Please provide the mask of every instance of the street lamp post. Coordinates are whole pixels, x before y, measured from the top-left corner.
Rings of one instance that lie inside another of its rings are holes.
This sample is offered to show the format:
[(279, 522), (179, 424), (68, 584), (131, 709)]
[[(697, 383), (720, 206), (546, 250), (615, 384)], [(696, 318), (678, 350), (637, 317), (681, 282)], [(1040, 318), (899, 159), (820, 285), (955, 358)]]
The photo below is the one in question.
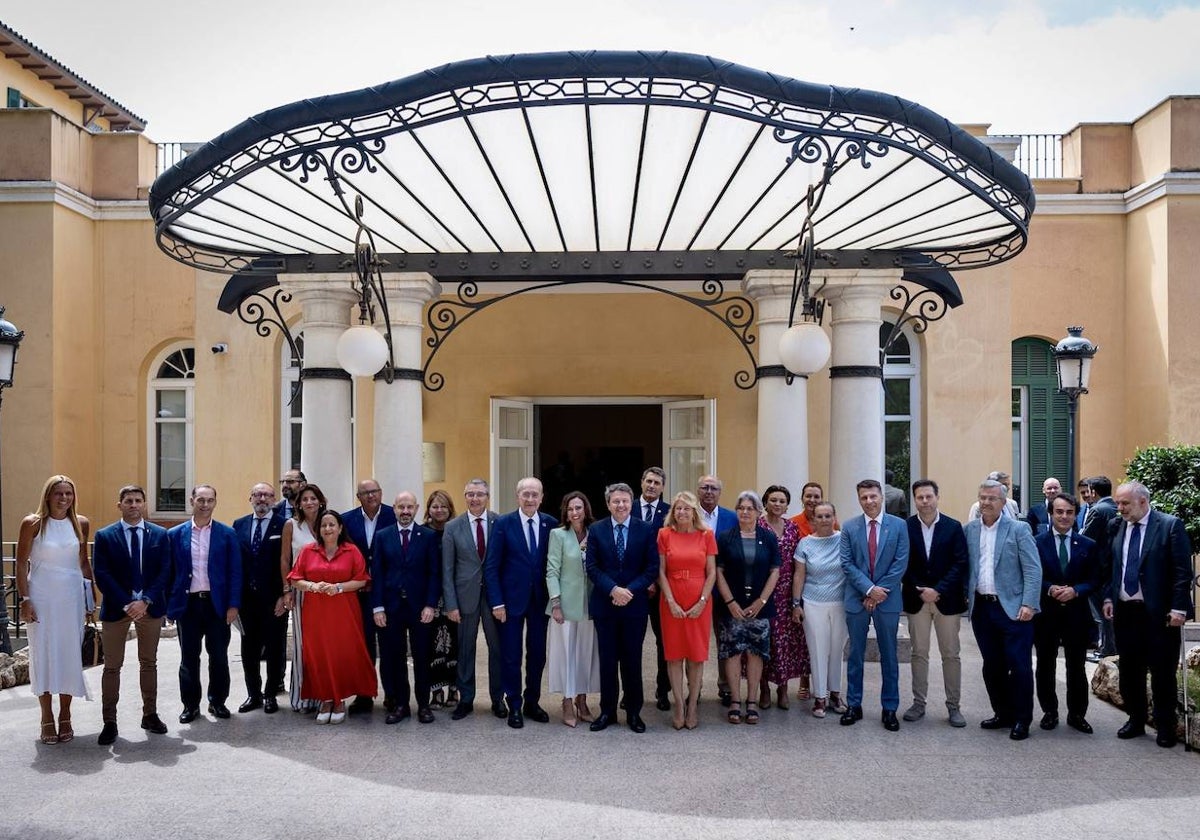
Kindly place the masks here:
[(1076, 487), (1076, 446), (1078, 397), (1088, 392), (1091, 363), (1099, 347), (1082, 336), (1083, 326), (1070, 326), (1068, 330), (1068, 336), (1059, 341), (1052, 351), (1056, 362), (1059, 384), (1059, 389), (1068, 397), (1069, 417), (1068, 470), (1066, 488)]
[[(4, 389), (12, 385), (17, 352), (24, 333), (16, 328), (13, 324), (4, 319), (5, 307), (0, 306), (0, 404), (2, 404)], [(7, 588), (0, 579), (0, 652), (12, 654), (12, 646), (8, 631), (9, 619), (7, 604)], [(3, 557), (3, 527), (2, 482), (0, 480), (0, 557)]]

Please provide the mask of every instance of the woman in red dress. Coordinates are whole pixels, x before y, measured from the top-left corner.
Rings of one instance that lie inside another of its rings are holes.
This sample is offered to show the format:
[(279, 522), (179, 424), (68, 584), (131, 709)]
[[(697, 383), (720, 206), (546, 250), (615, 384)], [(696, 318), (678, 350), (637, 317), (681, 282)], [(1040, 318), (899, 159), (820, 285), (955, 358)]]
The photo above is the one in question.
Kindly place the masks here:
[(306, 593), (302, 615), (303, 660), (304, 678), (301, 691), (303, 699), (321, 700), (317, 723), (342, 723), (345, 718), (345, 698), (354, 695), (374, 698), (378, 692), (376, 674), (365, 645), (359, 601), (355, 593), (369, 582), (365, 560), (345, 532), (340, 514), (327, 509), (318, 515), (319, 539), (302, 549), (288, 576), (294, 587)]
[[(673, 724), (675, 730), (698, 727), (697, 705), (702, 685), (703, 667), (709, 656), (709, 641), (712, 634), (711, 594), (716, 578), (715, 556), (717, 551), (714, 535), (704, 524), (697, 498), (692, 493), (682, 492), (675, 496), (663, 526), (658, 535), (660, 606), (664, 654), (674, 699)], [(683, 697), (683, 664), (686, 659), (688, 689), (685, 712)]]

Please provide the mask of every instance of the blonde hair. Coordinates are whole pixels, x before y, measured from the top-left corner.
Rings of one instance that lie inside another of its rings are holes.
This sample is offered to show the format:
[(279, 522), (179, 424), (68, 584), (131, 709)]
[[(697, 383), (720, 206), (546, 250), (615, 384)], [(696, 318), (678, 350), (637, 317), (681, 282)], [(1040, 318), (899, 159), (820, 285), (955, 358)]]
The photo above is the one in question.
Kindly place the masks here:
[(449, 513), (447, 522), (454, 518), (456, 514), (455, 507), (449, 494), (443, 490), (439, 489), (433, 491), (429, 496), (425, 505), (425, 516), (423, 522), (424, 525), (431, 528), (435, 527), (430, 510), (435, 501), (440, 501), (445, 505)]
[(682, 502), (693, 510), (693, 529), (697, 531), (709, 530), (704, 520), (697, 497), (688, 491), (683, 491), (676, 494), (672, 500), (668, 513), (664, 521), (663, 527), (669, 528), (673, 531), (677, 531), (674, 513), (676, 504)]
[(43, 522), (50, 517), (50, 508), (49, 499), (54, 487), (61, 483), (66, 483), (71, 487), (74, 498), (71, 505), (68, 509), (66, 518), (70, 521), (78, 541), (83, 542), (84, 538), (76, 510), (76, 506), (78, 499), (75, 483), (68, 476), (59, 474), (49, 477), (43, 487), (38, 508), (35, 514), (37, 518), (37, 529), (34, 534), (35, 538), (41, 535)]

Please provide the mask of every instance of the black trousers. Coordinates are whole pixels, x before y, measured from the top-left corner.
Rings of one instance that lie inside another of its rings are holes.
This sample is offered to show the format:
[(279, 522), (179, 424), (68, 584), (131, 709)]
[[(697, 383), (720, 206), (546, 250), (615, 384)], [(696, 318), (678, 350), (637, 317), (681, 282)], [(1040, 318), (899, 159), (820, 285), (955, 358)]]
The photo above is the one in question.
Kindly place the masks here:
[(971, 621), (973, 630), (983, 658), (982, 674), (994, 715), (1004, 722), (1029, 724), (1032, 720), (1034, 686), (1032, 663), (1033, 623), (1012, 620), (998, 601), (977, 594)]
[(1119, 673), (1119, 689), (1131, 721), (1144, 724), (1147, 720), (1146, 673), (1150, 674), (1155, 726), (1158, 731), (1174, 734), (1176, 725), (1177, 681), (1176, 677), (1181, 643), (1181, 628), (1168, 626), (1166, 616), (1153, 617), (1141, 601), (1115, 601), (1113, 621), (1120, 664)]
[(642, 652), (647, 623), (646, 614), (640, 612), (627, 615), (619, 613), (593, 619), (596, 628), (601, 686), (600, 712), (616, 717), (619, 697), (624, 692), (626, 714), (630, 717), (640, 715), (644, 702), (644, 691), (642, 681)]
[(1088, 707), (1089, 686), (1085, 668), (1086, 657), (1094, 624), (1087, 599), (1077, 599), (1064, 604), (1059, 602), (1042, 603), (1042, 611), (1033, 619), (1034, 643), (1037, 659), (1035, 678), (1037, 700), (1043, 712), (1057, 714), (1059, 709), (1056, 685), (1056, 665), (1059, 647), (1064, 651), (1067, 715), (1084, 717)]
[(208, 656), (208, 700), (212, 703), (224, 704), (229, 695), (230, 677), (228, 665), (228, 648), (230, 641), (230, 626), (223, 615), (216, 612), (209, 592), (189, 594), (184, 614), (177, 621), (177, 634), (181, 649), (181, 660), (179, 675), (181, 699), (185, 707), (194, 708), (199, 707), (202, 694), (200, 671), (200, 653), (203, 644)]
[[(280, 617), (274, 615), (277, 596), (255, 590), (245, 590), (243, 594), (242, 604), (239, 613), (242, 629), (242, 636), (240, 650), (248, 699), (265, 695), (274, 696), (283, 684), (286, 660), (287, 613)], [(266, 691), (263, 690), (261, 662), (266, 659)]]
[[(431, 624), (420, 623), (420, 607), (404, 599), (400, 609), (387, 611), (387, 627), (378, 630), (381, 680), (384, 692), (384, 705), (388, 710), (409, 705), (410, 696), (414, 696), (419, 710), (428, 707), (430, 699), (429, 669), (431, 654)], [(411, 648), (413, 663), (413, 682), (410, 690), (407, 660)]]
[(368, 655), (374, 664), (377, 660), (378, 655), (377, 638), (382, 632), (374, 623), (372, 599), (370, 589), (360, 589), (358, 593), (361, 613), (364, 638)]

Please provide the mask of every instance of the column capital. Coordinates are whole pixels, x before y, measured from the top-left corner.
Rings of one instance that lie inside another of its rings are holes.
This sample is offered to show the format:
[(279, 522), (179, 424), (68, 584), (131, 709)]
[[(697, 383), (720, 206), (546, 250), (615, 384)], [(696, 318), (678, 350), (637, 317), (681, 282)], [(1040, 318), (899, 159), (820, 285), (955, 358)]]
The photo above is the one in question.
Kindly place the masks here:
[(382, 276), (384, 289), (389, 299), (389, 305), (393, 299), (424, 304), (442, 294), (441, 284), (431, 274), (424, 272), (384, 272)]
[(810, 282), (813, 294), (832, 301), (854, 298), (875, 297), (882, 299), (890, 289), (902, 282), (903, 269), (898, 268), (858, 268), (814, 270)]
[(341, 273), (327, 274), (282, 274), (278, 276), (279, 285), (302, 307), (304, 328), (308, 329), (315, 327), (345, 327), (350, 325), (351, 307), (358, 301), (359, 297), (352, 285), (349, 275)]
[(785, 297), (790, 301), (793, 285), (796, 275), (794, 269), (756, 269), (748, 272), (744, 275), (741, 284), (743, 293), (753, 300), (758, 300), (775, 297)]

